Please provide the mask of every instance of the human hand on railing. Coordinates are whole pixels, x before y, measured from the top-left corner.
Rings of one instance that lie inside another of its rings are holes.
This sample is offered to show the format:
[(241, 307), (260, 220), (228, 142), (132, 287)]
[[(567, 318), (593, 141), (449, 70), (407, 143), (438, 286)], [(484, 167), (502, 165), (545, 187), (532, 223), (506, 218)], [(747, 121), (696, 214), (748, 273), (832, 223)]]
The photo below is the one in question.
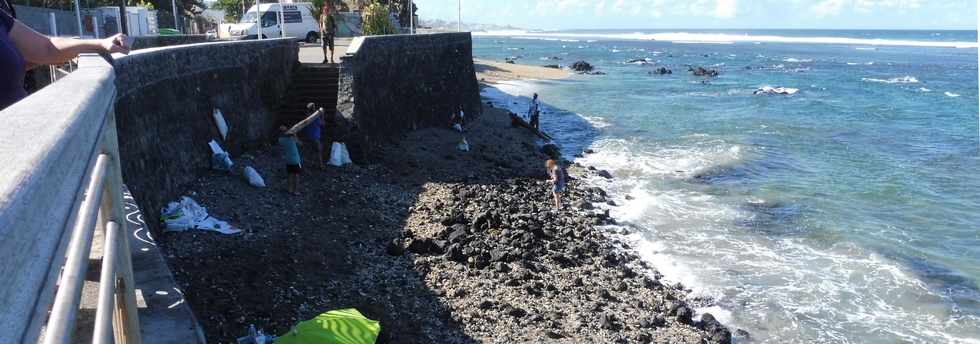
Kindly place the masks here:
[(120, 33), (104, 39), (102, 39), (100, 43), (105, 52), (112, 53), (118, 53), (129, 54), (130, 48), (127, 43), (127, 36)]

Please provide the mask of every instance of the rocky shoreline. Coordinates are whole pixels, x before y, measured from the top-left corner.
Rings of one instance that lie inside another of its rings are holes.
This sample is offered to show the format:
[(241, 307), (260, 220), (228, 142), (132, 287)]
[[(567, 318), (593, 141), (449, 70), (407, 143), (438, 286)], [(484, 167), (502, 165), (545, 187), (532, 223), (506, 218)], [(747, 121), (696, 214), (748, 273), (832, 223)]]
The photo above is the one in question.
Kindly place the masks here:
[(228, 219), (245, 231), (239, 236), (187, 232), (162, 234), (159, 241), (210, 342), (231, 342), (252, 324), (282, 335), (292, 324), (331, 309), (355, 307), (382, 324), (380, 343), (509, 343), (513, 342), (598, 343), (729, 343), (733, 335), (708, 313), (695, 320), (683, 286), (667, 284), (624, 243), (607, 234), (604, 226), (616, 222), (594, 204), (609, 203), (603, 190), (588, 186), (578, 178), (596, 171), (574, 166), (561, 211), (552, 210), (543, 166), (544, 156), (527, 130), (511, 127), (507, 113), (487, 106), (482, 117), (468, 124), (465, 136), (473, 148), (469, 153), (455, 150), (460, 134), (443, 127), (418, 130), (376, 148), (377, 159), (361, 166), (306, 171), (301, 180), (302, 196), (293, 196), (281, 191), (285, 172), (280, 165), (277, 147), (261, 149), (239, 163), (252, 165), (265, 176), (270, 189), (253, 189), (237, 177), (212, 171), (187, 190), (217, 217)]

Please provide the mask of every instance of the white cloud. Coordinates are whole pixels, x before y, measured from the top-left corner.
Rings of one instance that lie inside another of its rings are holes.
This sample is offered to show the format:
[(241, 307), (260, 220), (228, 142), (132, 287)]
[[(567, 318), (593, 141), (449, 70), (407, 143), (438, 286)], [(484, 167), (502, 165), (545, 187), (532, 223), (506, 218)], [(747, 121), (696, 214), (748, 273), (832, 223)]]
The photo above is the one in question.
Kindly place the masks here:
[(840, 13), (844, 6), (845, 0), (823, 0), (818, 3), (814, 5), (810, 8), (813, 13), (818, 17), (824, 18), (822, 17), (832, 16), (836, 15)]
[(601, 16), (604, 14), (606, 6), (606, 2), (603, 0), (597, 3), (595, 7), (595, 12), (597, 16)]
[(736, 14), (737, 8), (737, 4), (736, 0), (717, 0), (715, 7), (714, 16), (720, 18), (734, 18)]
[(617, 0), (613, 6), (614, 10), (617, 12), (622, 12), (622, 11), (624, 8), (625, 4), (625, 0)]

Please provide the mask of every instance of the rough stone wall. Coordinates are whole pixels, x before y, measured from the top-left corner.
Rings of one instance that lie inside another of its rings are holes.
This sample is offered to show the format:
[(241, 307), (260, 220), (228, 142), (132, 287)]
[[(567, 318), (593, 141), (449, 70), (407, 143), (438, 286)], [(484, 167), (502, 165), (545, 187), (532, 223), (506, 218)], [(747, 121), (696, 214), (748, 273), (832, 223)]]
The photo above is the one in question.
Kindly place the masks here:
[(472, 40), (469, 33), (445, 33), (443, 34), (375, 36), (355, 39), (341, 65), (338, 93), (338, 108), (346, 119), (357, 125), (359, 135), (369, 144), (418, 128), (437, 126), (448, 126), (451, 111), (462, 105), (467, 116), (476, 117), (481, 111), (479, 88), (475, 75), (472, 56)]
[[(247, 147), (271, 140), (275, 133), (276, 110), (290, 83), (297, 63), (298, 47), (294, 40), (278, 40), (246, 41), (207, 43), (139, 51), (116, 61), (116, 113), (119, 145), (124, 179), (146, 215), (145, 221), (155, 229), (160, 209), (168, 202), (175, 200), (186, 191), (183, 186), (197, 178), (210, 164), (211, 152), (207, 144), (212, 138), (222, 143), (222, 147), (235, 155)], [(220, 108), (229, 126), (228, 140), (222, 142), (212, 119), (213, 107)]]

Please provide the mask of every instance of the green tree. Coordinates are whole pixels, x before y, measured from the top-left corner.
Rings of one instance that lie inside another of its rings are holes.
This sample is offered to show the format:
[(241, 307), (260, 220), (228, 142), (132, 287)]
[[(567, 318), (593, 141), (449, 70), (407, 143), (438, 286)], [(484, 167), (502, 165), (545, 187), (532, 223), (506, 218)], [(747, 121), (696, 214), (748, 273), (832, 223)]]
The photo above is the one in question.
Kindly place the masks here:
[(389, 15), (391, 11), (389, 4), (384, 4), (377, 0), (374, 0), (362, 8), (362, 30), (364, 35), (380, 35), (395, 34), (396, 32), (395, 28), (390, 19)]
[(244, 0), (219, 0), (211, 7), (214, 9), (225, 11), (225, 20), (229, 22), (238, 22), (243, 15), (242, 8), (242, 2), (244, 1), (246, 10), (254, 5), (254, 1)]

